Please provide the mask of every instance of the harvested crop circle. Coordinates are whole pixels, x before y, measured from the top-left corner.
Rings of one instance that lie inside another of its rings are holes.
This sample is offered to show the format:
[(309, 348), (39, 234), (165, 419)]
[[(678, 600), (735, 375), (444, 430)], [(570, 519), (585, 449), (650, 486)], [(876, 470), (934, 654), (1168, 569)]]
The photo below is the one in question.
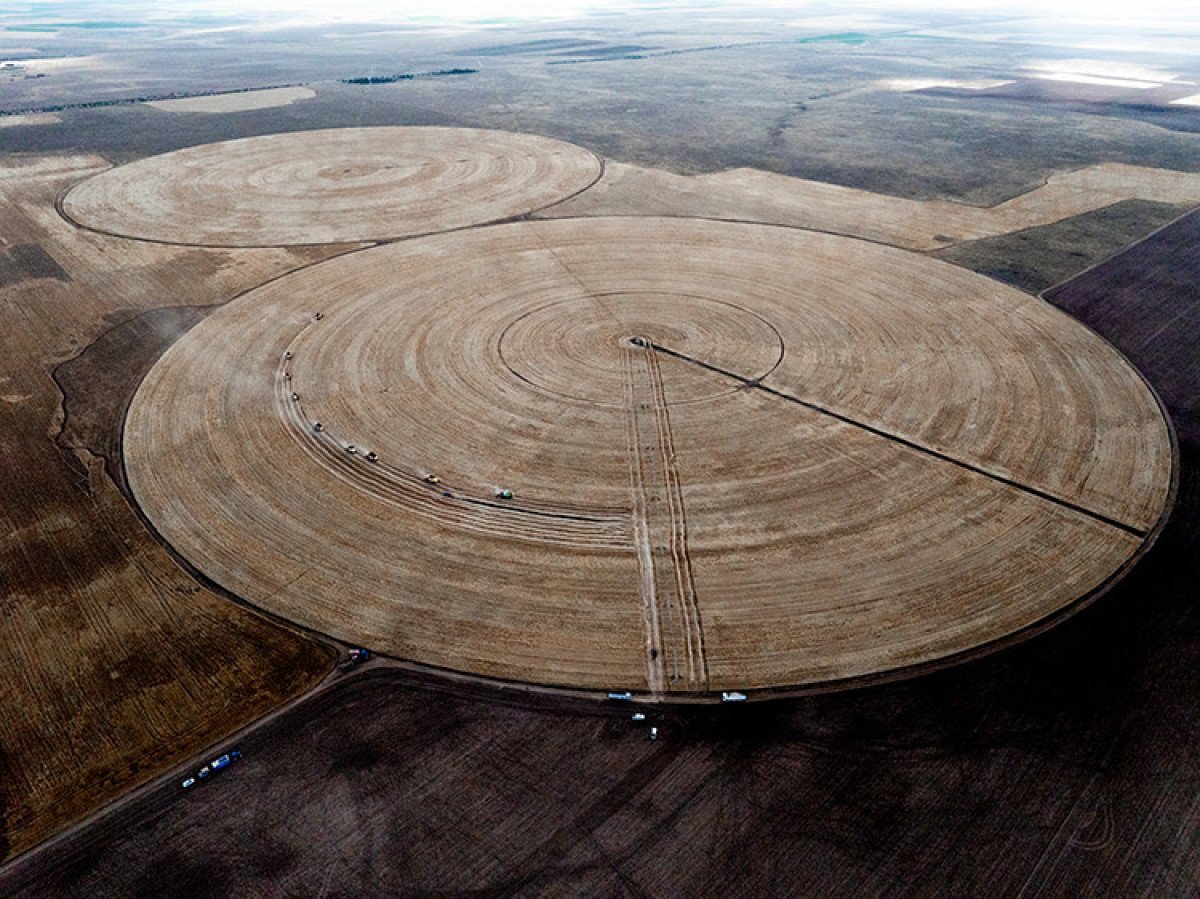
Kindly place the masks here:
[(201, 571), (256, 605), (312, 628), (407, 659), (476, 675), (573, 688), (646, 690), (668, 698), (738, 689), (803, 688), (919, 669), (1030, 633), (1095, 595), (1124, 571), (1155, 536), (1171, 497), (1175, 460), (1168, 424), (1141, 377), (1104, 341), (1042, 301), (969, 272), (917, 255), (843, 237), (762, 226), (680, 219), (598, 218), (515, 223), (463, 230), (356, 252), (265, 285), (217, 311), (172, 347), (145, 379), (128, 413), (124, 451), (131, 488), (155, 527)]

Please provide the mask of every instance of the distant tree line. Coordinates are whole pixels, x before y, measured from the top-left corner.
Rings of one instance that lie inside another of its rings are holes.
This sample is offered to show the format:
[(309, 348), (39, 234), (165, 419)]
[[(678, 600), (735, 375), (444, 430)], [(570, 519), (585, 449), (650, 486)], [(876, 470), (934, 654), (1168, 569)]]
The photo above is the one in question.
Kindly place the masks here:
[(738, 50), (757, 47), (832, 42), (853, 45), (865, 44), (870, 36), (854, 32), (819, 35), (781, 40), (763, 40), (716, 44), (693, 47), (650, 51), (639, 53), (625, 53), (618, 55), (602, 54), (580, 59), (559, 59), (547, 61), (546, 65), (571, 65), (624, 60), (638, 60), (726, 50)]
[(345, 79), (341, 79), (341, 83), (356, 85), (363, 85), (386, 84), (423, 78), (477, 74), (480, 70), (472, 68), (452, 68), (432, 71), (409, 73), (401, 73), (389, 75), (367, 76)]
[[(218, 89), (195, 92), (174, 92), (80, 102), (55, 104), (0, 111), (0, 116), (8, 116), (100, 108), (170, 100), (195, 98), (219, 95), (308, 86), (305, 82), (299, 82), (232, 89)], [(453, 68), (441, 70), (346, 79), (340, 79), (341, 83), (358, 85), (381, 84), (424, 78), (476, 74), (480, 70), (472, 68)]]

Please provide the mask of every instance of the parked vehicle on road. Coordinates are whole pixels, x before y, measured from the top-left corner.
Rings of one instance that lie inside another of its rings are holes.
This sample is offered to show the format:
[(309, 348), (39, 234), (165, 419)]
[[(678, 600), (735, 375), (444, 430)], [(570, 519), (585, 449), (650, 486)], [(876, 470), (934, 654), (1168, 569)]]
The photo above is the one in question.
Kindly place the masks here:
[(369, 650), (359, 647), (349, 649), (346, 658), (342, 665), (343, 670), (348, 670), (357, 666), (367, 661), (371, 658), (371, 654)]
[(198, 782), (205, 780), (242, 758), (242, 753), (235, 749), (214, 759), (199, 769), (194, 776), (189, 777), (182, 782), (182, 788), (189, 789), (196, 786)]

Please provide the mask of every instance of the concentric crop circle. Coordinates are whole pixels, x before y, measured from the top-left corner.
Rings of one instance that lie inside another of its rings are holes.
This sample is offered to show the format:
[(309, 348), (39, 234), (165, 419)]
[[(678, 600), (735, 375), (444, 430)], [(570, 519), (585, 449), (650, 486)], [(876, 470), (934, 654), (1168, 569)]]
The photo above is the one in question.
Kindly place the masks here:
[[(782, 361), (784, 350), (781, 336), (765, 318), (730, 301), (666, 292), (625, 292), (554, 301), (519, 316), (501, 332), (497, 352), (514, 375), (555, 395), (616, 407), (624, 402), (625, 369), (622, 363), (630, 345), (648, 342), (675, 347), (703, 359), (713, 358), (718, 352), (736, 355), (756, 380), (766, 376)], [(691, 382), (671, 395), (672, 404), (697, 401), (739, 389), (737, 382)]]
[(124, 445), (129, 484), (153, 524), (187, 559), (226, 588), (287, 619), (403, 658), (483, 676), (578, 688), (646, 690), (661, 697), (850, 682), (961, 656), (1046, 624), (1112, 582), (1154, 537), (1171, 495), (1174, 457), (1167, 421), (1137, 373), (1105, 342), (1040, 300), (936, 260), (847, 238), (761, 226), (674, 219), (628, 218), (521, 222), (438, 235), (349, 254), (261, 287), (217, 311), (172, 347), (146, 377), (129, 410)]
[(484, 130), (449, 128), (376, 127), (285, 133), (198, 146), (144, 159), (94, 176), (69, 191), (61, 203), (64, 214), (78, 224), (122, 236), (175, 243), (211, 246), (275, 246), (379, 240), (447, 230), (516, 216), (555, 203), (591, 185), (601, 174), (600, 160), (582, 148), (543, 137)]

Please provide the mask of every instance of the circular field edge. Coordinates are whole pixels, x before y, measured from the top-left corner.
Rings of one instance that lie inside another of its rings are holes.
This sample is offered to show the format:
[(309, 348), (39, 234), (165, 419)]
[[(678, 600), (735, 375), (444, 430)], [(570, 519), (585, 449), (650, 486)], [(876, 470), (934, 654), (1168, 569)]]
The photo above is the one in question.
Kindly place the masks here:
[[(1180, 451), (1176, 426), (1158, 391), (1121, 350), (1093, 328), (1037, 294), (1025, 294), (1073, 325), (1090, 333), (1134, 373), (1152, 397), (1169, 435), (1171, 467), (1168, 489), (1157, 521), (1146, 532), (1136, 550), (1098, 586), (1025, 626), (963, 650), (913, 664), (870, 673), (793, 685), (747, 689), (746, 702), (767, 702), (858, 690), (900, 682), (956, 668), (1026, 643), (1050, 631), (1092, 606), (1118, 585), (1148, 556), (1168, 524), (1175, 509), (1180, 483)], [(149, 373), (161, 359), (161, 355), (145, 370), (123, 411), (121, 420), (119, 463), (125, 485), (123, 492), (149, 533), (199, 582), (244, 608), (312, 636), (340, 646), (351, 646), (343, 639), (295, 621), (263, 607), (233, 591), (197, 567), (162, 534), (141, 505), (128, 477), (125, 434), (128, 416)], [(371, 650), (373, 654), (393, 666), (491, 690), (612, 702), (612, 695), (602, 690), (568, 684), (499, 678)], [(723, 704), (720, 691), (660, 693), (630, 691), (630, 703), (675, 706)], [(301, 267), (305, 271), (376, 247), (374, 243)], [(797, 226), (747, 221), (735, 223), (819, 234), (831, 233)], [(280, 280), (299, 271), (294, 270), (244, 290), (216, 308), (214, 312), (275, 280)], [(845, 240), (879, 245), (878, 241), (836, 233)], [(703, 221), (727, 222), (703, 216), (666, 216)], [(466, 227), (479, 228), (505, 223), (508, 219)], [(611, 218), (607, 216), (567, 216), (571, 219)], [(467, 228), (457, 228), (431, 234), (447, 233)], [(632, 215), (617, 218), (656, 217)], [(909, 251), (883, 244), (902, 253)]]
[(589, 149), (557, 138), (495, 129), (443, 126), (356, 126), (354, 130), (365, 130), (417, 127), (427, 130), (494, 132), (527, 136), (555, 142), (591, 157), (596, 165), (596, 174), (587, 184), (548, 202), (506, 215), (455, 226), (401, 234), (351, 238), (331, 241), (247, 242), (203, 242), (174, 240), (130, 233), (81, 222), (66, 209), (67, 198), (76, 188), (121, 168), (173, 153), (217, 144), (234, 143), (279, 135), (349, 130), (345, 128), (302, 129), (294, 131), (273, 132), (225, 141), (210, 141), (147, 156), (88, 175), (65, 187), (55, 196), (54, 207), (59, 217), (75, 228), (110, 237), (164, 246), (216, 249), (264, 249), (330, 247), (363, 244), (375, 245), (419, 238), (520, 220), (579, 196), (594, 187), (605, 175), (606, 163), (603, 157)]

